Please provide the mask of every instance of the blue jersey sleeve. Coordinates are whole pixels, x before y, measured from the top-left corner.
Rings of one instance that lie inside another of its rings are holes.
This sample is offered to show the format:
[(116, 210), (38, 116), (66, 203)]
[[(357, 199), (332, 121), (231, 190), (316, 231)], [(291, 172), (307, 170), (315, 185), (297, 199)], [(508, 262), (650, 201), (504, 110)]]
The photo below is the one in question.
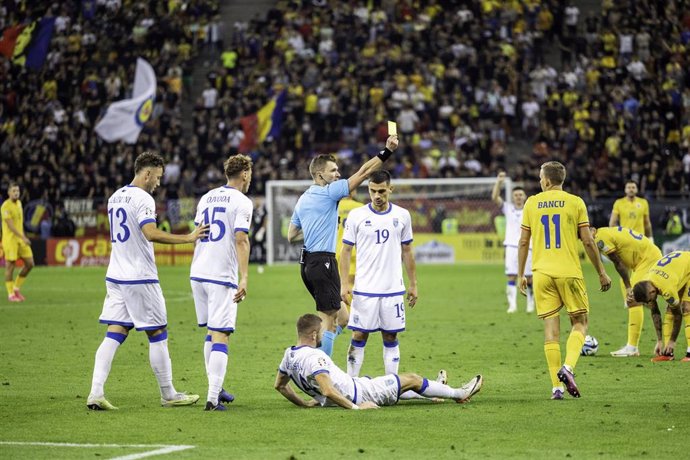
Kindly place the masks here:
[(348, 179), (341, 179), (330, 184), (326, 187), (328, 195), (331, 199), (335, 201), (339, 201), (343, 198), (347, 197), (350, 193)]
[(294, 209), (296, 210), (294, 210), (291, 218), (290, 223), (299, 228), (302, 228), (301, 225), (298, 213), (297, 212), (297, 208)]

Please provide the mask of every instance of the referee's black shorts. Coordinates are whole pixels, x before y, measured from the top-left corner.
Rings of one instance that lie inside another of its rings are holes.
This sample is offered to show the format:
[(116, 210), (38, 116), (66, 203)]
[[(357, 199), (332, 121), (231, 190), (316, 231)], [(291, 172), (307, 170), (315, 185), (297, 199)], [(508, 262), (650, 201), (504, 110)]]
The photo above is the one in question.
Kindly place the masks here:
[(311, 252), (303, 251), (301, 263), (301, 276), (304, 284), (316, 302), (316, 310), (326, 312), (340, 309), (340, 279), (335, 254), (328, 252)]

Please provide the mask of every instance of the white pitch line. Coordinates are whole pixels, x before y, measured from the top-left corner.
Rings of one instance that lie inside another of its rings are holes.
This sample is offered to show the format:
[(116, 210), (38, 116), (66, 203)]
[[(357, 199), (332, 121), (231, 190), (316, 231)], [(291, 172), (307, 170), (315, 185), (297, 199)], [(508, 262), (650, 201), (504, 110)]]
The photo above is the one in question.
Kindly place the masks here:
[(99, 448), (155, 448), (155, 450), (123, 456), (115, 457), (111, 460), (135, 460), (147, 457), (159, 455), (163, 455), (184, 450), (196, 448), (195, 446), (187, 445), (168, 445), (134, 444), (89, 444), (67, 443), (43, 442), (0, 441), (0, 445), (34, 446), (53, 447)]
[(161, 448), (156, 450), (123, 456), (115, 457), (110, 460), (134, 460), (157, 455), (163, 455), (189, 449), (194, 448), (194, 446), (181, 445), (174, 445)]

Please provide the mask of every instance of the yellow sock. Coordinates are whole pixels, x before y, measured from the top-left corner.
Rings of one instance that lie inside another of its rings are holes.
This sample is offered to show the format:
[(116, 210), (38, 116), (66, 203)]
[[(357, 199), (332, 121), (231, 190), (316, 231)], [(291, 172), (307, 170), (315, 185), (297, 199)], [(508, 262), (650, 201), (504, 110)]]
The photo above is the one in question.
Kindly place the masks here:
[(568, 366), (574, 370), (581, 353), (585, 338), (585, 336), (580, 332), (576, 330), (572, 330), (568, 338), (566, 346), (566, 355), (564, 364)]
[(544, 350), (546, 358), (550, 376), (552, 383), (552, 387), (558, 387), (562, 385), (557, 376), (557, 373), (561, 367), (561, 353), (560, 346), (559, 342), (548, 341), (544, 345)]
[(671, 334), (673, 326), (673, 321), (674, 317), (671, 312), (666, 311), (663, 319), (662, 328), (662, 333), (663, 341), (664, 345), (668, 344)]
[(14, 288), (14, 282), (12, 281), (7, 281), (5, 282), (8, 295), (8, 296), (13, 294)]
[(688, 345), (688, 349), (690, 349), (690, 313), (683, 313), (683, 321), (685, 321), (685, 338), (687, 341)]
[(15, 285), (14, 287), (18, 289), (23, 285), (26, 280), (26, 277), (22, 276), (17, 276), (17, 277), (14, 284)]
[(642, 328), (644, 321), (644, 312), (642, 306), (636, 306), (628, 309), (629, 316), (628, 325), (628, 337), (627, 344), (638, 348)]

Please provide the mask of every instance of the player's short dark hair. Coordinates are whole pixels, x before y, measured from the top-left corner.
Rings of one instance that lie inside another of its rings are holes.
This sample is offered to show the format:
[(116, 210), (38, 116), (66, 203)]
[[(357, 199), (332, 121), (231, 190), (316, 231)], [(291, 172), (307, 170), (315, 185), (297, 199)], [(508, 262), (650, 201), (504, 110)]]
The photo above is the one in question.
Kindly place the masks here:
[(7, 188), (7, 190), (8, 190), (14, 187), (19, 187), (19, 183), (14, 181), (13, 181), (11, 182), (10, 182)]
[(632, 179), (628, 179), (625, 183), (626, 186), (631, 183), (635, 185), (639, 190), (639, 185), (636, 181)]
[(649, 299), (647, 298), (648, 292), (648, 285), (649, 281), (640, 281), (634, 285), (633, 290), (633, 296), (636, 302), (644, 303), (648, 303)]
[(332, 154), (320, 154), (314, 158), (311, 162), (309, 167), (309, 171), (311, 175), (314, 179), (318, 173), (323, 171), (326, 166), (327, 162), (332, 162), (337, 163), (337, 158)]
[(136, 175), (142, 170), (149, 167), (154, 168), (164, 168), (164, 161), (162, 157), (158, 154), (154, 152), (150, 151), (145, 151), (137, 157), (134, 164), (134, 170)]
[(562, 185), (565, 180), (566, 174), (566, 170), (565, 166), (561, 163), (557, 161), (550, 161), (542, 164), (541, 169), (543, 170), (544, 176), (547, 179), (554, 185)]
[(521, 191), (525, 192), (525, 189), (522, 187), (518, 186), (513, 188), (511, 193), (517, 191)]
[(304, 336), (316, 330), (317, 331), (320, 329), (322, 320), (319, 316), (309, 313), (311, 314), (306, 314), (300, 317), (297, 322), (297, 331), (299, 336)]
[(368, 181), (371, 183), (381, 184), (382, 183), (390, 184), (391, 180), (391, 174), (386, 170), (379, 170), (374, 172), (368, 177)]
[(244, 171), (248, 171), (252, 169), (252, 161), (250, 157), (246, 155), (242, 154), (237, 154), (229, 157), (224, 163), (224, 172), (227, 179), (229, 179), (239, 176), (237, 175)]

